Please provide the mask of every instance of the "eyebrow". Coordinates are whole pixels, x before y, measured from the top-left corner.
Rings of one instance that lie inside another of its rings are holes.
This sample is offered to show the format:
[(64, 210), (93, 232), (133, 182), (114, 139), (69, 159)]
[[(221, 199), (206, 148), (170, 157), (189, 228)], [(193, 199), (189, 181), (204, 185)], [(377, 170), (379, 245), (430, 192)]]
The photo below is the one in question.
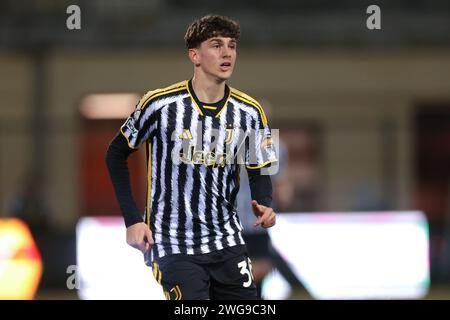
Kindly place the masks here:
[[(215, 41), (221, 43), (225, 42), (221, 39), (217, 38), (213, 38), (208, 41), (211, 43)], [(238, 42), (234, 39), (232, 39), (229, 41), (233, 44), (235, 44)]]

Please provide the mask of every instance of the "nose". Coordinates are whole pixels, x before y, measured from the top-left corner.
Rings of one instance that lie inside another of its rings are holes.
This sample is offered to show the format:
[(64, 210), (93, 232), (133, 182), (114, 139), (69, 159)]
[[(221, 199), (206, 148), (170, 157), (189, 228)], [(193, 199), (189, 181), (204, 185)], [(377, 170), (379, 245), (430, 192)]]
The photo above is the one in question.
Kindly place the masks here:
[(231, 57), (231, 49), (229, 47), (225, 46), (224, 45), (222, 53), (223, 57)]

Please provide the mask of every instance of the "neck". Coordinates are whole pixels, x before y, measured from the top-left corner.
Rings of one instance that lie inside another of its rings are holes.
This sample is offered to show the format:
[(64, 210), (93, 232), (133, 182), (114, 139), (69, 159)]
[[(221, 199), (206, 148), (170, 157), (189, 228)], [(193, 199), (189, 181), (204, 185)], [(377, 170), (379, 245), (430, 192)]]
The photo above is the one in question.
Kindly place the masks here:
[(194, 74), (192, 81), (192, 85), (196, 95), (199, 100), (204, 103), (214, 103), (221, 100), (223, 98), (225, 90), (225, 81), (218, 81), (215, 79), (209, 79), (205, 77), (200, 77)]

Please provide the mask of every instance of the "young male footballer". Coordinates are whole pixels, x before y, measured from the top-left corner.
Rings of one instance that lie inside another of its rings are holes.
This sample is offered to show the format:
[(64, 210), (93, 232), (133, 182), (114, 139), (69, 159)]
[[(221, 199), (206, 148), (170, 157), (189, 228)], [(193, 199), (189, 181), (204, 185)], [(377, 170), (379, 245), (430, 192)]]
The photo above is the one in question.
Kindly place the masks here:
[[(256, 299), (257, 295), (250, 262), (242, 235), (242, 227), (236, 211), (236, 196), (239, 190), (239, 175), (240, 161), (248, 171), (252, 200), (252, 207), (256, 218), (255, 226), (270, 228), (275, 224), (276, 215), (271, 207), (272, 191), (270, 176), (264, 173), (264, 169), (277, 161), (266, 116), (261, 106), (256, 100), (226, 84), (233, 72), (236, 60), (237, 44), (240, 34), (239, 24), (224, 16), (208, 15), (193, 22), (187, 29), (185, 41), (189, 58), (195, 68), (192, 78), (161, 89), (149, 91), (141, 98), (133, 112), (120, 129), (108, 148), (106, 159), (113, 185), (125, 220), (127, 243), (143, 252), (147, 264), (152, 266), (155, 278), (162, 287), (167, 299)], [(148, 170), (148, 188), (144, 218), (138, 209), (132, 195), (127, 164), (127, 157), (142, 145), (146, 146)]]

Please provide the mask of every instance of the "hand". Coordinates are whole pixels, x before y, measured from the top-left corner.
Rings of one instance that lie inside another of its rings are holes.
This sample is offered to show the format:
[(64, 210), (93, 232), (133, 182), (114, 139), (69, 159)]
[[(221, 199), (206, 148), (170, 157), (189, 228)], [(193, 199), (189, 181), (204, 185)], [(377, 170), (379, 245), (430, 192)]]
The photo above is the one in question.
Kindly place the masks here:
[(138, 249), (144, 253), (148, 251), (154, 244), (154, 239), (153, 241), (152, 233), (148, 226), (144, 222), (140, 222), (130, 226), (126, 230), (126, 240), (128, 244), (134, 248)]
[(252, 208), (254, 213), (257, 218), (255, 225), (256, 226), (260, 225), (265, 228), (269, 228), (275, 225), (276, 221), (276, 215), (272, 208), (264, 206), (265, 205), (259, 205), (257, 201), (256, 200), (252, 200)]

